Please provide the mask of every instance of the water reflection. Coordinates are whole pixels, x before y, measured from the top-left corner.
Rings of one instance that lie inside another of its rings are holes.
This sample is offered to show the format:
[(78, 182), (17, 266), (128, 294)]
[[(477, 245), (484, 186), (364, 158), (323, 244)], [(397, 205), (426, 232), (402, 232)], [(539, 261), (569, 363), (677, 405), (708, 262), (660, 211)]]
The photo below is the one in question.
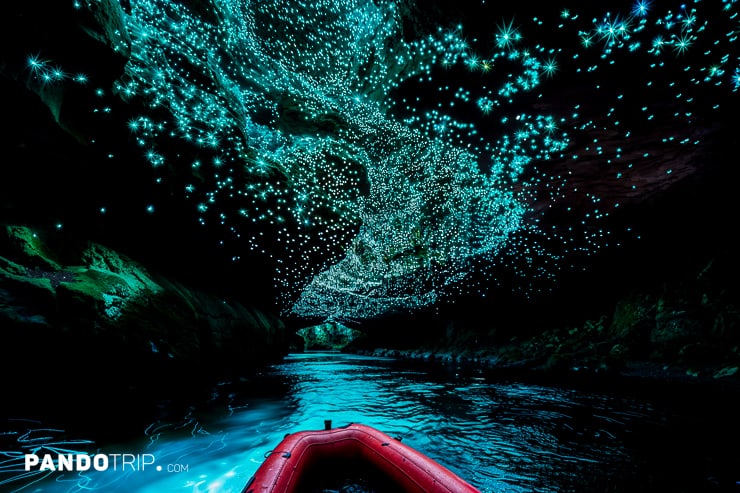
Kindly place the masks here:
[[(648, 491), (647, 487), (635, 488), (646, 475), (634, 432), (661, 426), (667, 417), (646, 400), (548, 386), (490, 382), (480, 376), (431, 371), (391, 359), (331, 353), (293, 354), (261, 376), (258, 387), (254, 382), (224, 382), (215, 388), (209, 403), (196, 403), (180, 416), (153, 420), (137, 440), (121, 443), (92, 444), (83, 441), (37, 440), (35, 447), (21, 447), (24, 453), (43, 453), (56, 448), (108, 454), (153, 454), (156, 464), (147, 468), (76, 472), (23, 472), (21, 448), (5, 453), (0, 469), (0, 488), (4, 491), (66, 492), (96, 491), (111, 492), (240, 492), (266, 455), (288, 432), (322, 428), (325, 419), (337, 425), (359, 422), (373, 426), (436, 459), (485, 492)], [(32, 430), (36, 424), (27, 422), (17, 428)], [(2, 445), (8, 450), (8, 439)]]

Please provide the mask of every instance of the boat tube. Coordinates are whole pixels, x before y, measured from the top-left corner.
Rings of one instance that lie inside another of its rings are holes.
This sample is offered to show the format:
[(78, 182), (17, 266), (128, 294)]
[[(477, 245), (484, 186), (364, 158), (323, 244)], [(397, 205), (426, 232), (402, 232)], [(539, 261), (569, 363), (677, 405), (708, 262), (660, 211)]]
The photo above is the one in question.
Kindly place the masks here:
[[(375, 491), (389, 493), (479, 493), (478, 490), (445, 467), (416, 450), (374, 428), (359, 423), (333, 429), (327, 421), (327, 429), (288, 434), (275, 449), (268, 453), (266, 459), (246, 485), (241, 493), (301, 493)], [(367, 488), (357, 488), (357, 482), (368, 484)], [(344, 481), (344, 487), (336, 487), (339, 480)]]

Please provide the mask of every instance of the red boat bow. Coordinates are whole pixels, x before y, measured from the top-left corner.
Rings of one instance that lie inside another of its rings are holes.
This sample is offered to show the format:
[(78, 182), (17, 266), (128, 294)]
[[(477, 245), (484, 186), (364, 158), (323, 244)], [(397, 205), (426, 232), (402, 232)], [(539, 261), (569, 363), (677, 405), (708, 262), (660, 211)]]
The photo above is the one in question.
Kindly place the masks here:
[(317, 470), (336, 472), (343, 469), (338, 465), (361, 464), (375, 476), (380, 477), (399, 492), (428, 493), (480, 493), (477, 489), (440, 464), (414, 449), (378, 430), (362, 424), (351, 424), (345, 427), (313, 431), (306, 431), (287, 435), (270, 454), (244, 488), (243, 493), (301, 493), (307, 490), (306, 485)]

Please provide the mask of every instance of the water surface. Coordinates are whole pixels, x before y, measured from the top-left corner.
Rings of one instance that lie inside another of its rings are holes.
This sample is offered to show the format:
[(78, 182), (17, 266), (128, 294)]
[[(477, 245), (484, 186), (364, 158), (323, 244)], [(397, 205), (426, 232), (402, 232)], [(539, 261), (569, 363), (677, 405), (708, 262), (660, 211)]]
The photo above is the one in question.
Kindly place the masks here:
[[(37, 442), (39, 454), (49, 450), (132, 455), (154, 458), (155, 464), (98, 472), (23, 472), (22, 459), (16, 449), (3, 454), (0, 490), (38, 492), (240, 492), (266, 456), (286, 434), (308, 429), (320, 429), (328, 419), (336, 426), (356, 422), (374, 426), (440, 462), (484, 492), (643, 491), (735, 491), (740, 475), (737, 446), (739, 434), (731, 402), (721, 394), (684, 392), (667, 386), (665, 395), (651, 389), (562, 387), (492, 380), (481, 372), (439, 368), (390, 359), (327, 352), (290, 355), (254, 379), (220, 383), (205, 402), (193, 402), (186, 409), (165, 401), (138, 437), (118, 444), (69, 439), (60, 429), (45, 429), (41, 423), (16, 421), (14, 434), (6, 434), (25, 448)], [(26, 435), (17, 432), (26, 427)]]

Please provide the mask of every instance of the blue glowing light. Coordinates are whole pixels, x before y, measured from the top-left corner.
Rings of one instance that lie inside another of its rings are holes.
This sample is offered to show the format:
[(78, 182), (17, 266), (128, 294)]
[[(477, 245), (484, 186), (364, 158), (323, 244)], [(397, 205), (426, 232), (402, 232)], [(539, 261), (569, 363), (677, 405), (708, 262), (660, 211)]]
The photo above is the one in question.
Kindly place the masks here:
[[(210, 0), (197, 8), (165, 0), (138, 0), (124, 3), (84, 1), (100, 23), (99, 32), (114, 50), (127, 56), (124, 74), (110, 90), (124, 101), (138, 100), (152, 112), (128, 120), (128, 128), (151, 167), (171, 170), (186, 177), (178, 186), (203, 224), (219, 224), (228, 240), (277, 260), (276, 282), (285, 313), (339, 320), (371, 318), (392, 310), (425, 308), (463, 289), (482, 294), (496, 282), (491, 266), (514, 265), (513, 256), (534, 267), (538, 278), (555, 279), (568, 252), (595, 252), (609, 241), (600, 223), (611, 209), (570, 183), (570, 177), (548, 174), (548, 162), (577, 164), (596, 156), (613, 169), (608, 174), (631, 190), (631, 164), (650, 161), (650, 154), (623, 144), (640, 131), (630, 128), (664, 119), (688, 127), (701, 107), (694, 94), (701, 85), (740, 88), (740, 58), (733, 52), (736, 36), (717, 35), (730, 29), (706, 27), (734, 22), (736, 3), (724, 2), (721, 20), (705, 15), (699, 2), (658, 13), (650, 0), (638, 0), (628, 11), (587, 16), (568, 8), (548, 16), (505, 18), (484, 37), (467, 36), (465, 24), (445, 25), (414, 36), (404, 31), (405, 3), (391, 0), (244, 1)], [(594, 207), (584, 212), (584, 238), (540, 227), (536, 202), (556, 206), (566, 194), (575, 194)], [(613, 77), (638, 79), (641, 89), (670, 95), (682, 109), (669, 118), (649, 98), (625, 97), (622, 88), (612, 94)], [(41, 84), (89, 81), (85, 74), (72, 75), (35, 54), (26, 61), (30, 75)], [(551, 111), (547, 90), (562, 76), (593, 92), (569, 107)], [(180, 140), (197, 149), (198, 158), (185, 162), (165, 152), (164, 140)], [(683, 135), (670, 143), (690, 148), (701, 141)], [(571, 149), (573, 140), (594, 138), (587, 148)], [(594, 93), (605, 103), (603, 111), (590, 102)], [(611, 134), (620, 140), (619, 149), (606, 142)], [(680, 180), (680, 170), (670, 171), (671, 179)], [(557, 244), (559, 249), (546, 249), (539, 244)]]

